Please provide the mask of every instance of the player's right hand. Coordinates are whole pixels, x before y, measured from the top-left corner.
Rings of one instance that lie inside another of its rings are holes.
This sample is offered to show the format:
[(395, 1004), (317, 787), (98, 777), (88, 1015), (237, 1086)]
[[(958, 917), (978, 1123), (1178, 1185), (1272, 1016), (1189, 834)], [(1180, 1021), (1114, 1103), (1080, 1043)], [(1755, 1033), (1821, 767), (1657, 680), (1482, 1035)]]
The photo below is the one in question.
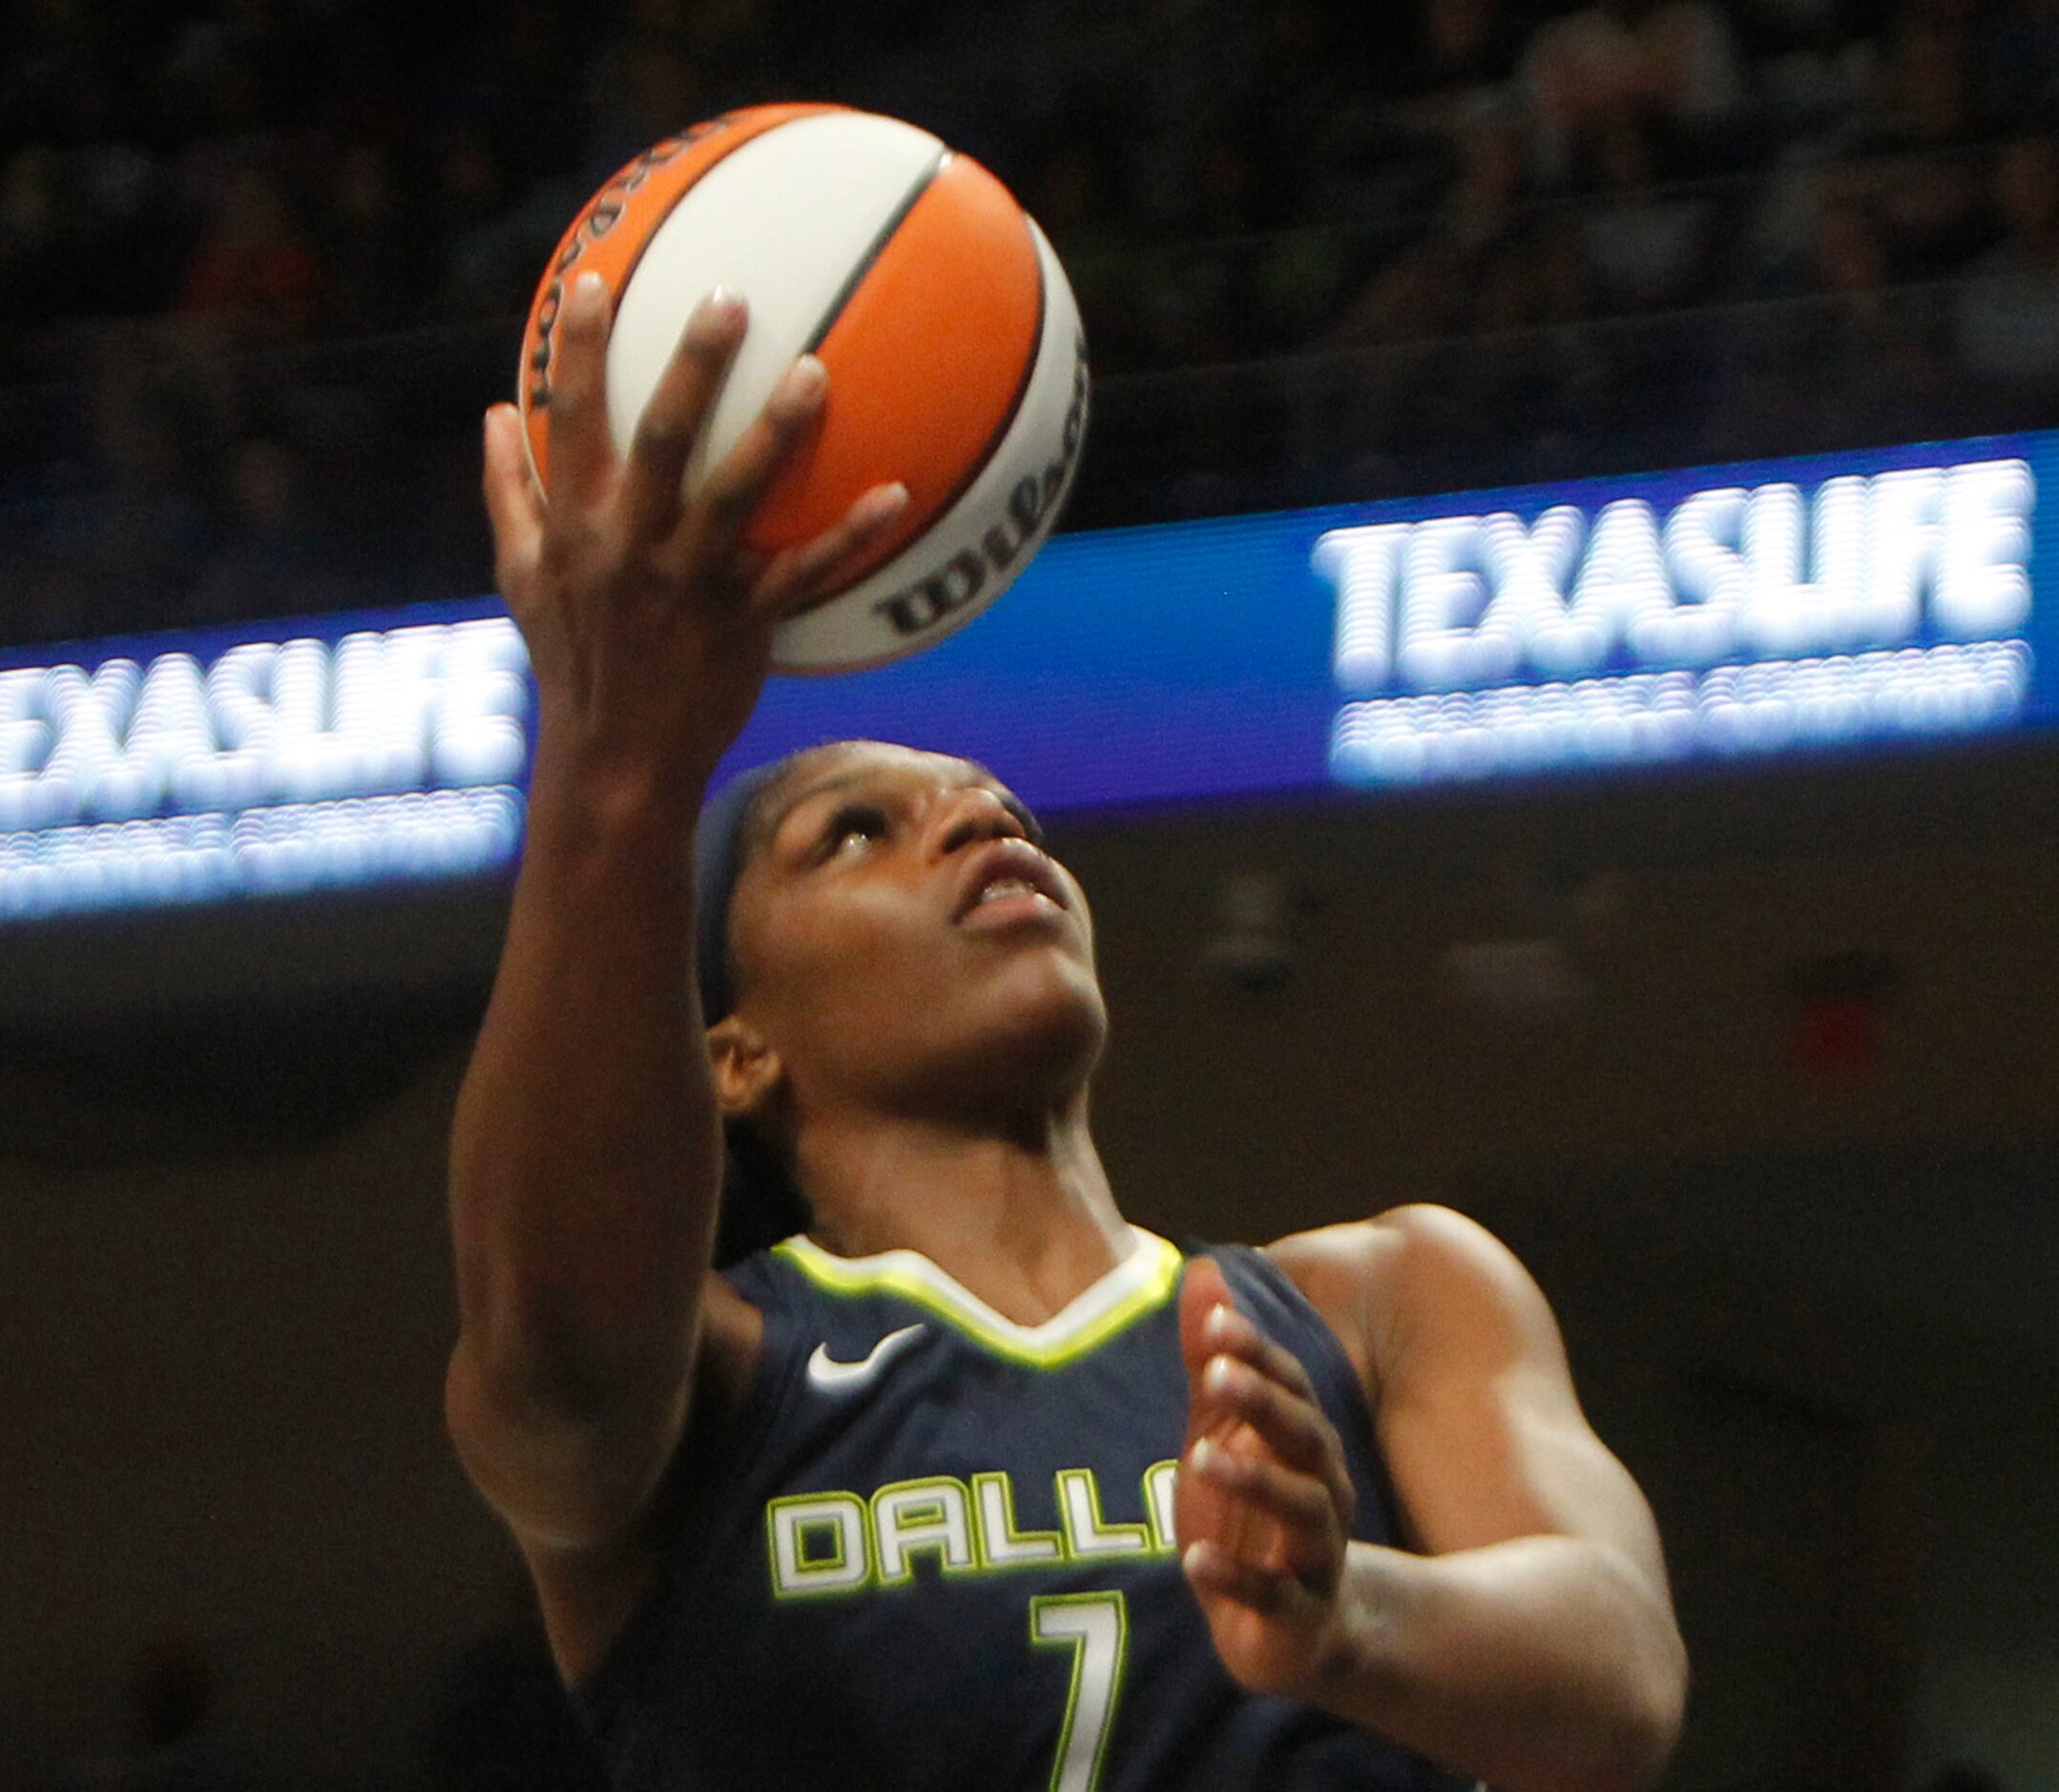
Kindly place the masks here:
[(747, 722), (767, 674), (777, 627), (832, 589), (836, 571), (893, 519), (907, 496), (900, 485), (875, 487), (817, 539), (768, 557), (742, 543), (743, 523), (818, 418), (826, 395), (826, 371), (808, 355), (789, 368), (759, 416), (689, 500), (682, 494), (683, 474), (747, 325), (742, 302), (713, 294), (697, 308), (648, 404), (626, 457), (615, 451), (606, 412), (603, 376), (611, 310), (604, 283), (591, 273), (573, 282), (561, 322), (560, 360), (552, 391), (549, 501), (530, 469), (516, 407), (498, 404), (486, 413), (484, 491), (494, 537), (497, 584), (526, 638), (539, 691), (541, 731), (553, 748), (591, 769), (656, 777), (693, 802), (717, 761)]

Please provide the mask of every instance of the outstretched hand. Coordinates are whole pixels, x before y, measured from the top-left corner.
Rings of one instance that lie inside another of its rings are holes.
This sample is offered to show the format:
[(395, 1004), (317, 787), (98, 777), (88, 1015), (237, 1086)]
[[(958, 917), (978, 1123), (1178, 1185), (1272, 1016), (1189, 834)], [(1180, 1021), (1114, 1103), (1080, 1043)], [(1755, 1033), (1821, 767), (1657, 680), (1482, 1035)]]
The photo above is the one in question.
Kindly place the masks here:
[(1190, 1391), (1190, 1418), (1175, 1492), (1175, 1520), (1184, 1572), (1202, 1607), (1219, 1657), (1232, 1676), (1248, 1690), (1293, 1694), (1306, 1689), (1328, 1664), (1341, 1633), (1339, 1596), (1356, 1499), (1338, 1434), (1319, 1405), (1303, 1365), (1236, 1309), (1218, 1265), (1210, 1258), (1188, 1262), (1180, 1298), (1179, 1334)]
[(833, 590), (836, 571), (876, 537), (906, 502), (902, 486), (879, 486), (860, 496), (839, 522), (811, 541), (768, 556), (745, 547), (741, 532), (751, 511), (808, 435), (825, 402), (827, 374), (815, 357), (803, 356), (785, 373), (760, 415), (688, 499), (683, 475), (747, 326), (742, 302), (714, 293), (696, 309), (642, 415), (626, 457), (614, 448), (604, 395), (610, 301), (598, 275), (576, 280), (565, 304), (551, 397), (548, 502), (530, 467), (516, 407), (499, 404), (486, 413), (484, 492), (494, 536), (497, 583), (528, 642), (546, 723), (581, 754), (676, 772), (705, 773), (746, 723), (769, 669), (772, 639), (780, 624)]

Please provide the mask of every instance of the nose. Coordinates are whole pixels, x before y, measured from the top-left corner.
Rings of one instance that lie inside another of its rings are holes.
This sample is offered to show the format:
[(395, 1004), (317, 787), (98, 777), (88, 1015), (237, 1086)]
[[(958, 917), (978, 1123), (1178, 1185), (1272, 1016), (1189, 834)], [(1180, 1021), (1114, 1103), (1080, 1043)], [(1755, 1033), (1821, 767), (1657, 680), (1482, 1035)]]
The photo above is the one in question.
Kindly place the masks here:
[(994, 791), (980, 785), (949, 791), (937, 804), (928, 829), (931, 854), (942, 859), (972, 845), (1002, 838), (1028, 838), (1020, 821)]

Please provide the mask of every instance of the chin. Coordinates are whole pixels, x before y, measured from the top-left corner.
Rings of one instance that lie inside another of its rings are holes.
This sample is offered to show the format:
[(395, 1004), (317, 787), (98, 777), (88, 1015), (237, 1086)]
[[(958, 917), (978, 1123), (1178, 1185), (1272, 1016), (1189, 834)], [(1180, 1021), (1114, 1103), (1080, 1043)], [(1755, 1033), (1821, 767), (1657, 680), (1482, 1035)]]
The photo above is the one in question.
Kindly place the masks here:
[(1100, 1060), (1110, 1031), (1105, 1003), (1091, 971), (1076, 967), (1030, 979), (1006, 979), (991, 1011), (967, 1018), (968, 1026), (945, 1049), (940, 1079), (978, 1105), (1022, 1103), (1055, 1105), (1084, 1087)]

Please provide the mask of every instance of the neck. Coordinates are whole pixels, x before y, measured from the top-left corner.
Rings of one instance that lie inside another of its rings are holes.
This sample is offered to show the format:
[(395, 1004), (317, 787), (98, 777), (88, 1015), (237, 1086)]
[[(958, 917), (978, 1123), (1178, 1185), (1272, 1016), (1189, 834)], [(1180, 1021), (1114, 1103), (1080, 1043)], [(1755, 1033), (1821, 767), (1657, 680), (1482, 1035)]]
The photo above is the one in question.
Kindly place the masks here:
[(1057, 1313), (1128, 1255), (1133, 1243), (1088, 1131), (1084, 1091), (1058, 1113), (986, 1128), (932, 1119), (867, 1115), (861, 1125), (821, 1115), (803, 1130), (798, 1163), (816, 1219), (810, 1232), (824, 1247), (849, 1257), (900, 1248), (917, 1250), (998, 1312), (1018, 1323), (1038, 1324)]

